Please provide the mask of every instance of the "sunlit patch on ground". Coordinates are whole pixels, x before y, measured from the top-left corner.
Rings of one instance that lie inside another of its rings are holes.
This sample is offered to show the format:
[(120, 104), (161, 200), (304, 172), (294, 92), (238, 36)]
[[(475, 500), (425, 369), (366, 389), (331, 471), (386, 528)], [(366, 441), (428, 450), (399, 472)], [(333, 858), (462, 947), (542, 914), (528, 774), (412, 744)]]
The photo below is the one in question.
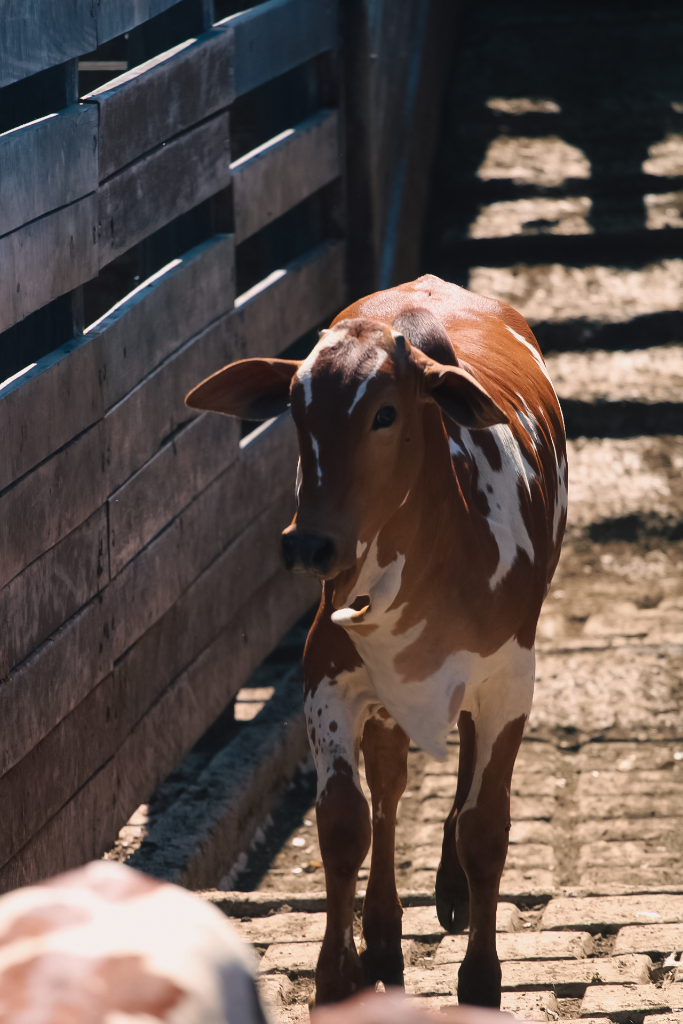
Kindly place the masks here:
[(486, 101), (486, 105), (491, 111), (517, 116), (530, 113), (557, 114), (561, 113), (561, 108), (554, 100), (525, 97), (512, 98), (492, 97)]
[(654, 143), (648, 147), (648, 157), (642, 164), (643, 173), (655, 176), (666, 177), (674, 177), (683, 175), (683, 135), (674, 133), (668, 133), (663, 140)]
[(543, 137), (525, 137), (499, 136), (490, 142), (484, 160), (477, 172), (478, 178), (483, 181), (498, 179), (512, 180), (516, 184), (536, 185), (549, 187), (558, 186), (570, 179), (588, 179), (592, 175), (590, 162), (582, 151), (559, 137), (554, 135)]
[(587, 219), (591, 209), (591, 199), (582, 195), (581, 197), (556, 198), (538, 197), (508, 201), (496, 202), (482, 208), (469, 230), (469, 238), (501, 238), (516, 235), (537, 235), (542, 234), (575, 235), (590, 234), (593, 230)]
[(519, 311), (529, 322), (560, 321), (580, 317), (607, 323), (617, 323), (645, 314), (683, 308), (683, 259), (666, 259), (637, 270), (607, 266), (576, 267), (557, 263), (535, 266), (518, 265), (510, 267), (472, 267), (468, 287), (475, 292), (507, 302)]
[(647, 194), (643, 196), (646, 213), (646, 229), (651, 230), (660, 230), (668, 228), (683, 228), (683, 191), (658, 194)]

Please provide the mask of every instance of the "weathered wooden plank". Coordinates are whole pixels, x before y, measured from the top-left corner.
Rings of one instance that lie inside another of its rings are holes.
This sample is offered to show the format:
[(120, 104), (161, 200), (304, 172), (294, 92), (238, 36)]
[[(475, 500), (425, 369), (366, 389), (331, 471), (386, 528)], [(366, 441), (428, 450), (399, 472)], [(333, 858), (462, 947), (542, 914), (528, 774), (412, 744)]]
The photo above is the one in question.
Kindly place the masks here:
[(220, 235), (190, 251), (138, 287), (83, 337), (76, 338), (42, 359), (20, 379), (0, 391), (0, 433), (6, 450), (0, 464), (0, 491), (102, 417), (106, 409), (116, 403), (173, 350), (232, 308), (234, 295), (234, 236)]
[(109, 582), (107, 518), (107, 509), (103, 506), (85, 522), (25, 569), (0, 591), (0, 621), (2, 625), (2, 642), (0, 646), (0, 680), (5, 675)]
[[(0, 864), (6, 863), (119, 748), (139, 720), (146, 714), (173, 678), (211, 644), (249, 598), (269, 581), (279, 568), (278, 546), (269, 543), (283, 518), (277, 505), (261, 514), (224, 552), (166, 614), (135, 645), (98, 686), (11, 770), (0, 779), (0, 801), (7, 824), (0, 835)], [(254, 549), (263, 553), (257, 561), (251, 556)], [(32, 800), (25, 800), (28, 789), (35, 791)], [(225, 704), (237, 691), (225, 693)]]
[(337, 17), (336, 0), (270, 0), (251, 9), (228, 18), (217, 24), (233, 26), (235, 33), (235, 87), (237, 96), (241, 95), (334, 47), (337, 41)]
[(96, 21), (93, 15), (92, 0), (62, 0), (58, 5), (52, 0), (23, 0), (19, 3), (5, 1), (1, 7), (2, 31), (0, 35), (0, 88), (47, 68), (93, 50), (97, 47)]
[(0, 135), (0, 236), (13, 231), (48, 212), (69, 204), (96, 190), (98, 185), (98, 113), (95, 107), (76, 103), (66, 109)]
[(235, 300), (236, 313), (232, 316), (237, 327), (233, 358), (252, 356), (273, 356), (279, 354), (291, 342), (318, 324), (332, 318), (346, 303), (345, 278), (345, 242), (335, 240), (323, 243)]
[(238, 244), (338, 177), (340, 173), (338, 114), (336, 110), (321, 110), (310, 118), (259, 147), (232, 164), (235, 228), (236, 240)]
[(109, 498), (110, 560), (112, 578), (198, 494), (239, 455), (240, 424), (237, 420), (205, 413), (180, 431), (140, 470)]
[(98, 223), (101, 227), (98, 248), (100, 268), (155, 231), (228, 185), (230, 181), (229, 116), (228, 112), (216, 115), (204, 123), (167, 143), (110, 178), (98, 191)]
[(234, 235), (218, 235), (174, 260), (123, 300), (107, 315), (88, 329), (87, 338), (101, 338), (105, 368), (104, 393), (104, 408), (108, 410), (139, 384), (141, 380), (182, 344), (233, 307), (235, 289)]
[(48, 214), (0, 238), (0, 331), (4, 331), (35, 310), (98, 274), (96, 237), (97, 215), (97, 194), (91, 194), (64, 208)]
[(113, 757), (62, 808), (0, 871), (0, 892), (15, 888), (101, 856), (113, 843), (122, 825), (215, 719), (257, 665), (316, 598), (309, 579), (293, 578), (280, 569), (251, 599), (241, 605), (234, 619), (210, 646), (169, 685), (160, 698), (127, 737)]
[(98, 103), (100, 120), (99, 181), (103, 180), (155, 147), (229, 105), (234, 100), (233, 69), (233, 30), (227, 28), (211, 30), (197, 39), (191, 39), (134, 68), (83, 98)]
[(185, 394), (199, 381), (231, 360), (247, 356), (276, 354), (306, 331), (337, 311), (344, 302), (343, 243), (331, 242), (314, 250), (238, 300), (241, 307), (180, 348), (106, 415), (108, 478), (110, 492), (119, 487), (157, 452), (160, 444), (193, 416), (184, 404)]
[(104, 421), (99, 421), (58, 453), (12, 485), (0, 495), (0, 586), (4, 586), (37, 558), (69, 534), (105, 502), (108, 491), (104, 450)]
[[(114, 663), (177, 601), (180, 596), (264, 508), (264, 494), (271, 501), (292, 491), (298, 449), (292, 421), (287, 419), (276, 429), (265, 433), (256, 443), (240, 451), (240, 457), (156, 537), (102, 592), (56, 632), (0, 684), (0, 774), (6, 772), (56, 726), (113, 669)], [(281, 506), (282, 528), (287, 524), (287, 506)], [(261, 551), (252, 551), (254, 561), (263, 556)]]

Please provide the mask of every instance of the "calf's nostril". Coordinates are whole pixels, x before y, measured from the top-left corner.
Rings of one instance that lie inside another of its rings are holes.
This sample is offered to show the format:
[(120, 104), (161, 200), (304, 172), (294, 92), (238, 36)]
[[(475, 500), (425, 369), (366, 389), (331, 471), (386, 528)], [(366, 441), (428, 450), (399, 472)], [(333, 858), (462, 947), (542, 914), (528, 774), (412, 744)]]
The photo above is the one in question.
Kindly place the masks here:
[(307, 571), (319, 574), (325, 574), (331, 566), (335, 552), (334, 542), (330, 539), (313, 534), (292, 532), (283, 534), (281, 540), (281, 551), (283, 563), (286, 569), (290, 571)]
[(281, 540), (281, 549), (282, 559), (285, 567), (289, 572), (293, 569), (297, 559), (297, 546), (294, 536), (290, 534), (283, 534)]
[(317, 538), (317, 542), (314, 549), (311, 553), (311, 563), (318, 571), (323, 572), (327, 571), (332, 561), (334, 553), (334, 546), (332, 541), (327, 538)]

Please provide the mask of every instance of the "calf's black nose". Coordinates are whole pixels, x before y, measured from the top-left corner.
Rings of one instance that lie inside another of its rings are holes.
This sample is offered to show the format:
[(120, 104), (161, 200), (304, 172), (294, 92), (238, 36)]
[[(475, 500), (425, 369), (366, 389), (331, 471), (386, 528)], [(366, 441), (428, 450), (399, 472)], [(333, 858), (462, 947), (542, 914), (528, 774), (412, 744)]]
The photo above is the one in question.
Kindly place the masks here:
[(318, 575), (325, 575), (330, 569), (335, 552), (334, 544), (331, 539), (314, 534), (299, 532), (287, 532), (282, 535), (281, 544), (282, 558), (286, 569), (290, 571), (309, 572)]

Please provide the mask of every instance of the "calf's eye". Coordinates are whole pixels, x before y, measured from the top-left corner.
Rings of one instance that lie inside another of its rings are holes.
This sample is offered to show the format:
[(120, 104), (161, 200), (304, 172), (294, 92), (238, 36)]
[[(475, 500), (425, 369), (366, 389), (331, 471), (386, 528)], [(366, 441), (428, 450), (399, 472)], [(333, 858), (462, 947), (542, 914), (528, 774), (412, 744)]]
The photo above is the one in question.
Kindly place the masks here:
[(375, 417), (373, 422), (372, 429), (376, 430), (389, 427), (393, 424), (396, 418), (396, 409), (392, 406), (385, 406), (380, 408)]

